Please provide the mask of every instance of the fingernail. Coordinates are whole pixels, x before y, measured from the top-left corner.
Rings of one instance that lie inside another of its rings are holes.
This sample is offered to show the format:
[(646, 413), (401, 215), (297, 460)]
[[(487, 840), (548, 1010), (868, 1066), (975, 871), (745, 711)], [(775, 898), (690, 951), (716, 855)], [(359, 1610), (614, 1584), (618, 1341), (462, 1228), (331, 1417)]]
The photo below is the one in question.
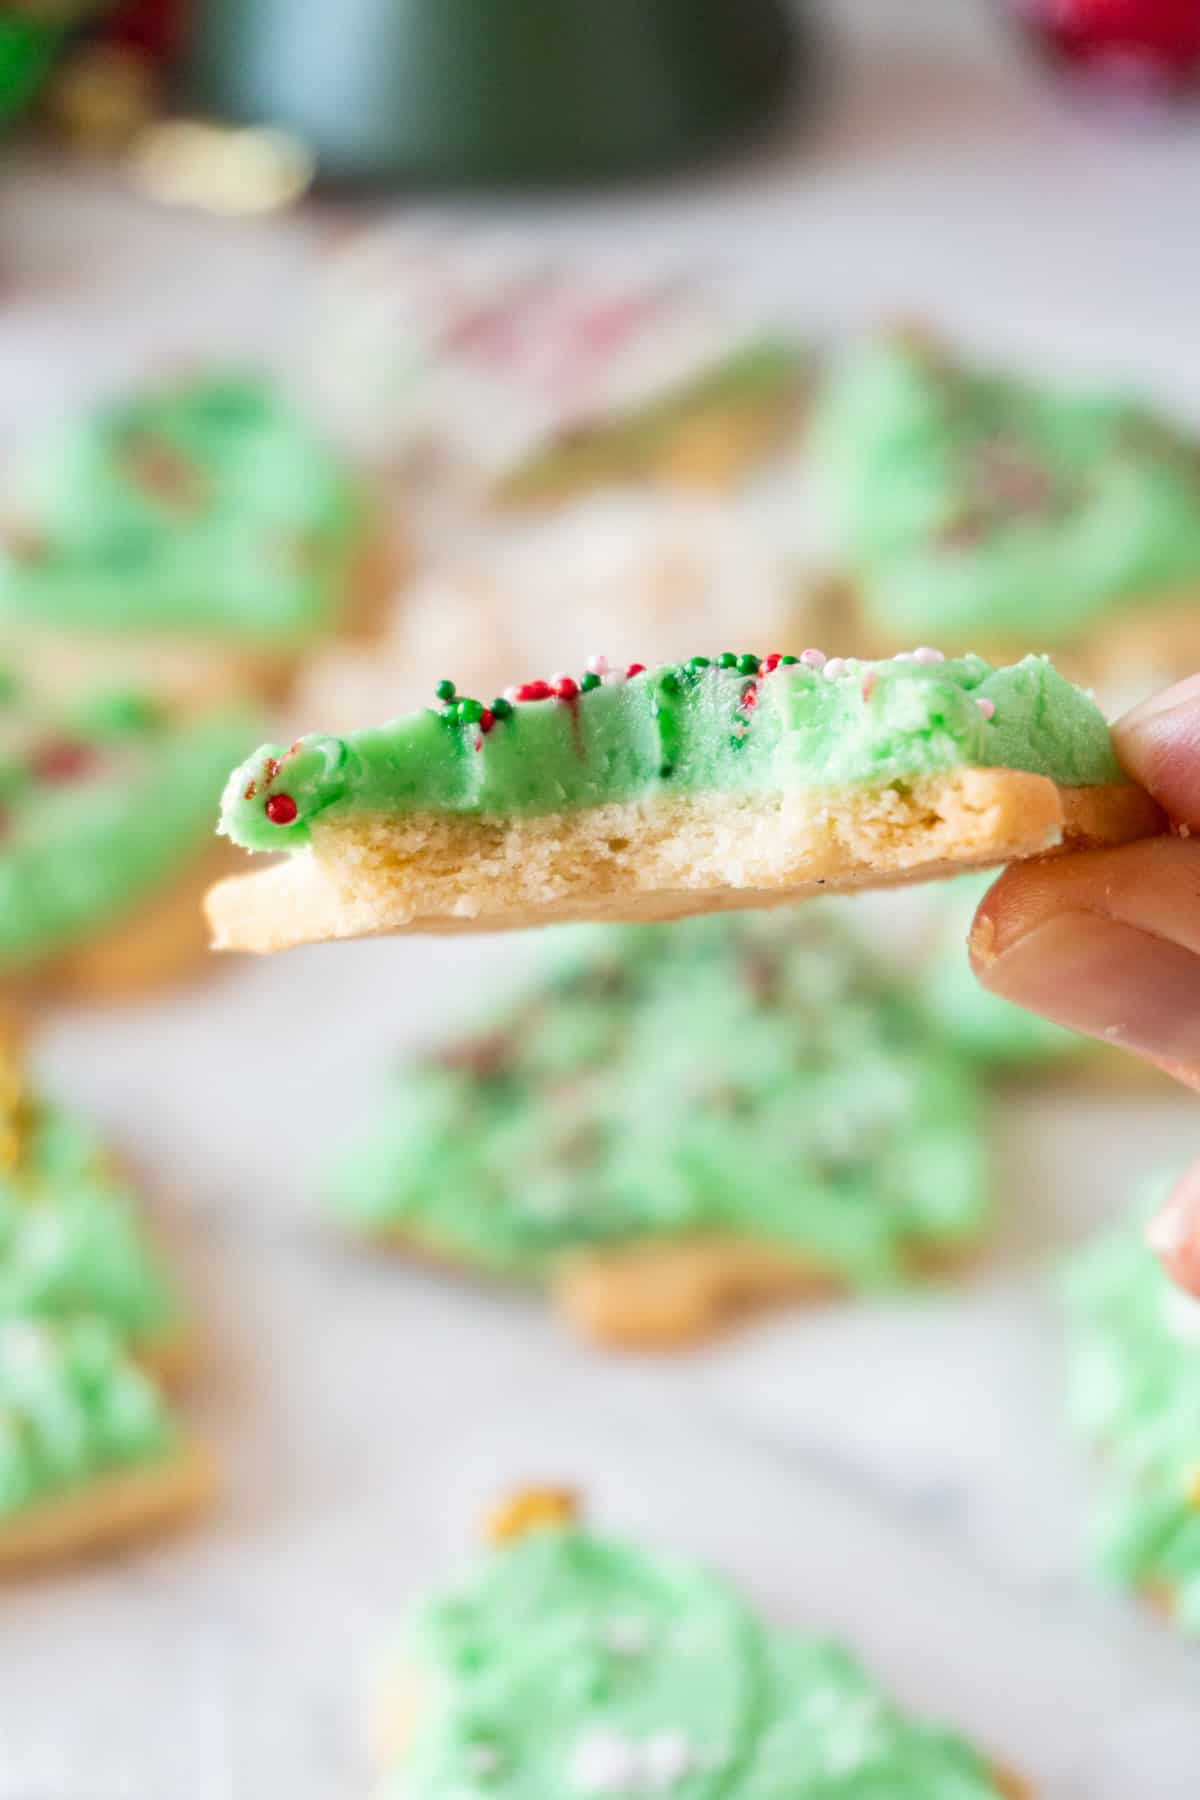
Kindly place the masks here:
[(1200, 1168), (1193, 1168), (1178, 1182), (1164, 1206), (1148, 1223), (1145, 1234), (1147, 1242), (1172, 1280), (1186, 1291), (1200, 1296)]
[(1140, 1053), (1186, 1077), (1189, 1070), (1200, 1068), (1200, 958), (1180, 946), (1121, 922), (1077, 910), (1057, 915), (1014, 940), (995, 956), (977, 955), (976, 973), (988, 990), (1079, 1032)]

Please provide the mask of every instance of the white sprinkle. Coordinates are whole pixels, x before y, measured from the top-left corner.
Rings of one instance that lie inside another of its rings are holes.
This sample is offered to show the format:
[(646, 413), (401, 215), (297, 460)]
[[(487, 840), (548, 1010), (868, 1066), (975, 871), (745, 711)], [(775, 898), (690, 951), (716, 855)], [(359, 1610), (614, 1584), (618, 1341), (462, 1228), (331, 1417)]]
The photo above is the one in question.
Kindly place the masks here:
[(636, 1618), (613, 1618), (602, 1628), (601, 1637), (604, 1647), (613, 1654), (624, 1657), (634, 1657), (643, 1654), (647, 1647), (648, 1635), (645, 1625)]
[(468, 1747), (465, 1758), (467, 1769), (471, 1775), (485, 1777), (493, 1775), (500, 1769), (502, 1759), (498, 1750), (494, 1745), (480, 1742)]
[(980, 697), (976, 699), (976, 704), (985, 720), (991, 720), (995, 712), (995, 704), (990, 698), (984, 697)]
[(834, 680), (842, 676), (847, 670), (847, 660), (840, 657), (833, 657), (825, 662), (823, 669), (826, 679)]
[(509, 685), (504, 690), (504, 698), (514, 704), (518, 703), (519, 693), (519, 687), (516, 685)]
[(603, 675), (602, 680), (604, 685), (614, 686), (623, 684), (626, 678), (623, 671), (618, 669), (610, 669)]
[(1190, 1344), (1200, 1344), (1200, 1301), (1172, 1285), (1166, 1288), (1163, 1295), (1166, 1323), (1171, 1333), (1177, 1340)]
[(912, 659), (915, 663), (928, 665), (941, 663), (945, 661), (944, 653), (939, 650), (928, 647), (919, 647), (912, 654)]
[(823, 652), (815, 648), (808, 648), (803, 651), (799, 659), (801, 664), (813, 670), (820, 670), (825, 666), (827, 658)]
[(675, 1730), (664, 1730), (654, 1734), (643, 1747), (641, 1761), (644, 1782), (651, 1793), (668, 1791), (688, 1776), (695, 1769), (695, 1758), (691, 1746), (682, 1732)]
[(602, 677), (609, 672), (609, 665), (607, 657), (601, 653), (593, 653), (587, 660), (586, 667), (588, 671)]
[(896, 654), (893, 660), (897, 662), (909, 662), (915, 659), (915, 652), (901, 652)]
[(635, 1745), (615, 1731), (597, 1728), (579, 1740), (571, 1764), (571, 1779), (576, 1789), (588, 1794), (630, 1794), (636, 1792), (640, 1774), (640, 1756)]

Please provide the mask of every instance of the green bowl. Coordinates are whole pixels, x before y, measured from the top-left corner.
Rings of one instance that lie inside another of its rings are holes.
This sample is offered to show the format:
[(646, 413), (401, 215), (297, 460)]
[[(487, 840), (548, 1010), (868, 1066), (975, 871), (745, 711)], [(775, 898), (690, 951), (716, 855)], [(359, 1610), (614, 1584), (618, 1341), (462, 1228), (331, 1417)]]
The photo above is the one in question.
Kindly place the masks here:
[(729, 137), (765, 123), (787, 84), (793, 46), (785, 0), (198, 0), (187, 72), (193, 101), (230, 119), (289, 128), (315, 151), (321, 176), (330, 181), (401, 180), (471, 183), (574, 181), (626, 175), (705, 152)]

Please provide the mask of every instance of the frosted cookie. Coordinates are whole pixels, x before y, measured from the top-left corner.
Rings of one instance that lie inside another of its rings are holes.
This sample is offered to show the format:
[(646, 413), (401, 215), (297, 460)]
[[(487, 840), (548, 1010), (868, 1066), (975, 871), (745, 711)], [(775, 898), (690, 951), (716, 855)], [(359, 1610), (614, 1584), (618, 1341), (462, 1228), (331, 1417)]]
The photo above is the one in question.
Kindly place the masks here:
[(757, 462), (792, 418), (806, 393), (810, 360), (805, 350), (754, 321), (737, 320), (694, 282), (661, 268), (547, 258), (544, 246), (503, 233), (401, 223), (358, 232), (330, 258), (321, 280), (306, 374), (315, 379), (322, 409), (349, 440), (420, 478), (429, 469), (465, 499), (557, 500), (600, 482), (663, 477), (693, 486), (728, 482)]
[(190, 1359), (188, 1327), (182, 1300), (147, 1232), (140, 1204), (92, 1128), (79, 1118), (45, 1099), (30, 1086), (14, 1042), (0, 1033), (0, 1324), (19, 1316), (59, 1320), (81, 1313), (97, 1316), (140, 1361), (165, 1377), (181, 1373)]
[(375, 605), (379, 557), (364, 486), (264, 379), (219, 372), (162, 385), (69, 420), (24, 454), (0, 502), (0, 632), (51, 673), (153, 677), (156, 685), (224, 692), (230, 679), (275, 682), (319, 639), (353, 623)]
[(987, 1176), (980, 1094), (971, 1073), (924, 1027), (906, 992), (825, 909), (691, 920), (671, 926), (589, 929), (556, 940), (551, 969), (526, 994), (473, 1035), (452, 1041), (395, 1076), (374, 1122), (336, 1168), (329, 1196), (339, 1222), (363, 1237), (548, 1290), (574, 1327), (607, 1341), (662, 1345), (694, 1339), (750, 1307), (772, 1301), (892, 1285), (964, 1255), (987, 1226)]
[(1069, 846), (1118, 842), (1156, 830), (1160, 815), (1145, 794), (1124, 780), (1097, 705), (1038, 656), (999, 670), (972, 655), (953, 662), (926, 648), (885, 662), (731, 653), (658, 667), (611, 669), (598, 657), (585, 673), (529, 682), (485, 704), (441, 681), (434, 708), (343, 737), (314, 735), (259, 751), (233, 772), (224, 796), (220, 830), (247, 850), (289, 852), (283, 865), (217, 886), (207, 902), (217, 947), (267, 952), (314, 940), (399, 931), (495, 930), (579, 919), (655, 920), (720, 909), (770, 906), (824, 892), (921, 880)]
[(691, 1560), (598, 1535), (570, 1517), (559, 1494), (520, 1494), (497, 1516), (493, 1545), (467, 1574), (419, 1609), (400, 1645), (381, 1667), (374, 1708), (384, 1796), (439, 1800), (503, 1793), (515, 1800), (571, 1800), (603, 1795), (674, 1795), (679, 1800), (901, 1800), (1014, 1800), (1023, 1790), (966, 1741), (942, 1727), (908, 1720), (849, 1652), (831, 1642), (767, 1623), (719, 1574)]
[(200, 895), (221, 865), (211, 839), (212, 816), (230, 758), (243, 750), (256, 729), (253, 715), (237, 709), (170, 710), (140, 689), (89, 688), (69, 701), (56, 700), (0, 660), (0, 983), (9, 989), (29, 981), (82, 993), (130, 991), (177, 971), (202, 951), (204, 938)]
[(1141, 1205), (1130, 1219), (1075, 1255), (1060, 1283), (1069, 1324), (1068, 1399), (1074, 1432), (1095, 1454), (1103, 1470), (1103, 1484), (1094, 1509), (1092, 1543), (1097, 1564), (1109, 1580), (1136, 1591), (1166, 1614), (1188, 1636), (1200, 1636), (1200, 1304), (1172, 1284), (1143, 1238), (1143, 1224), (1152, 1209)]
[(1200, 649), (1200, 463), (1194, 438), (1120, 393), (1075, 391), (976, 369), (924, 337), (898, 333), (866, 341), (848, 354), (831, 378), (812, 433), (811, 453), (839, 552), (856, 584), (869, 644), (902, 644), (928, 635), (956, 650), (969, 645), (1006, 655), (1013, 647), (1074, 650), (1088, 640), (1088, 665), (1098, 676), (1114, 661), (1095, 640), (1114, 630), (1124, 654), (1132, 654), (1142, 631), (1157, 639), (1167, 617), (1175, 656), (1190, 670)]
[(174, 1523), (205, 1501), (211, 1491), (212, 1473), (207, 1454), (183, 1434), (151, 1376), (128, 1356), (117, 1334), (97, 1318), (81, 1316), (58, 1320), (12, 1318), (0, 1322), (0, 1574), (12, 1574), (41, 1563), (100, 1549)]

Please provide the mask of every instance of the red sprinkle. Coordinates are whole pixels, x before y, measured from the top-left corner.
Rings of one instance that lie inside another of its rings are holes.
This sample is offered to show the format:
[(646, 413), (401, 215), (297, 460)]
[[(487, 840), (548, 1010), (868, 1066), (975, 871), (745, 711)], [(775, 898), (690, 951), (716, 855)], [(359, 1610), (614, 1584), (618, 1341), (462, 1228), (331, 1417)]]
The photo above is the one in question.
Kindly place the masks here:
[(766, 675), (772, 673), (778, 666), (782, 659), (782, 652), (769, 654), (760, 664), (760, 675)]
[(635, 662), (627, 666), (626, 671), (626, 677), (631, 678), (645, 671), (645, 665), (640, 663)]
[(492, 729), (495, 723), (495, 717), (491, 709), (485, 707), (482, 710), (479, 721), (479, 728), (482, 733), (486, 734)]
[(264, 763), (263, 778), (265, 784), (269, 785), (275, 778), (279, 771), (280, 765), (280, 760), (269, 756)]
[(863, 676), (860, 690), (863, 703), (868, 703), (875, 688), (877, 678), (875, 670), (870, 669)]
[(580, 690), (576, 681), (571, 676), (563, 676), (557, 683), (553, 690), (557, 698), (566, 701), (574, 700), (578, 695)]
[(743, 693), (739, 706), (744, 711), (750, 711), (757, 705), (758, 695), (756, 684), (752, 682)]
[(281, 793), (270, 797), (265, 804), (266, 817), (273, 825), (284, 826), (293, 823), (298, 814), (297, 802), (289, 795)]
[(52, 783), (73, 781), (83, 775), (95, 760), (94, 752), (89, 744), (71, 739), (62, 739), (47, 742), (35, 750), (32, 759), (33, 772), (40, 779)]
[(257, 790), (257, 785), (256, 781), (252, 779), (243, 791), (243, 799), (248, 802), (254, 798)]
[(516, 689), (515, 698), (517, 702), (539, 701), (555, 697), (555, 689), (547, 682), (543, 680), (535, 680), (525, 683)]

